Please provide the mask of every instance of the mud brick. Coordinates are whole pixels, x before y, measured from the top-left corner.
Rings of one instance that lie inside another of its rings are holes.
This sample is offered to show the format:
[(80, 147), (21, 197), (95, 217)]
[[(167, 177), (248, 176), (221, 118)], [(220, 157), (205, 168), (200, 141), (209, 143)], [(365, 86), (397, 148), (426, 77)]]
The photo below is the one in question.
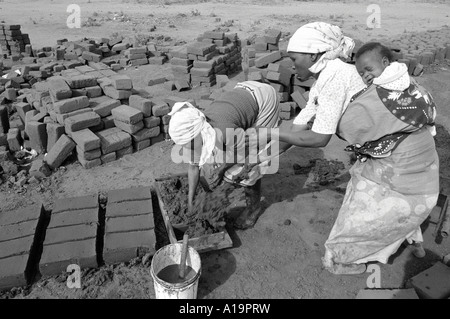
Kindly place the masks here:
[[(186, 45), (178, 48), (173, 49), (169, 52), (171, 53), (173, 57), (184, 59), (187, 59), (187, 55), (188, 55), (187, 51), (187, 47)], [(150, 48), (149, 49), (149, 51), (152, 51)]]
[(132, 107), (126, 105), (122, 105), (112, 110), (112, 114), (115, 120), (118, 120), (128, 124), (136, 124), (142, 121), (144, 114), (140, 111)]
[(131, 200), (130, 199), (118, 202), (114, 202), (110, 203), (108, 202), (106, 210), (106, 217), (109, 218), (125, 217), (132, 216), (144, 215), (145, 216), (153, 212), (152, 204), (152, 200), (147, 198)]
[(190, 89), (190, 85), (189, 85), (188, 81), (179, 79), (175, 81), (174, 80), (174, 84), (177, 90), (180, 91), (186, 90)]
[(98, 149), (101, 145), (100, 138), (96, 135), (89, 129), (85, 128), (87, 129), (80, 130), (72, 133), (71, 136), (73, 140), (76, 144), (78, 150), (78, 148), (82, 150), (82, 152), (86, 152)]
[(129, 106), (138, 110), (142, 112), (144, 117), (148, 117), (152, 115), (152, 108), (153, 104), (151, 100), (142, 97), (138, 95), (131, 95), (129, 99)]
[(27, 123), (27, 133), (30, 139), (31, 145), (32, 148), (36, 150), (39, 154), (45, 153), (47, 145), (47, 137), (46, 124), (32, 121), (31, 121)]
[(130, 134), (133, 134), (143, 129), (144, 128), (144, 124), (142, 120), (140, 122), (133, 124), (126, 123), (116, 119), (114, 119), (114, 123), (116, 127)]
[(133, 140), (133, 142), (138, 142), (158, 136), (160, 133), (160, 127), (158, 126), (150, 128), (144, 128), (135, 133), (132, 133), (131, 136)]
[(224, 32), (216, 31), (207, 31), (203, 33), (203, 37), (212, 39), (221, 40), (225, 38), (225, 34)]
[(147, 84), (149, 86), (151, 86), (159, 84), (166, 82), (166, 78), (161, 76), (162, 77), (153, 77), (147, 80), (148, 81)]
[(133, 142), (133, 148), (134, 152), (140, 151), (150, 146), (151, 144), (151, 139), (148, 139), (137, 142)]
[(291, 112), (292, 108), (291, 103), (289, 103), (283, 102), (285, 103), (280, 103), (280, 111), (285, 112)]
[(62, 114), (71, 112), (88, 107), (89, 105), (89, 99), (85, 96), (81, 96), (59, 101), (55, 103), (54, 104), (54, 111), (59, 114)]
[(99, 71), (95, 70), (93, 71), (92, 71), (84, 73), (85, 76), (92, 77), (96, 79), (104, 77), (104, 75)]
[(130, 77), (126, 75), (121, 75), (117, 74), (115, 75), (110, 77), (111, 83), (114, 88), (118, 90), (128, 90), (132, 89), (132, 81)]
[(187, 54), (193, 54), (201, 56), (203, 56), (210, 52), (216, 48), (216, 45), (214, 44), (202, 42), (196, 42), (187, 46)]
[(420, 63), (418, 63), (415, 68), (412, 75), (414, 76), (418, 76), (421, 75), (424, 69), (423, 65)]
[(189, 73), (192, 68), (192, 65), (185, 66), (177, 65), (173, 65), (172, 64), (171, 69), (173, 73), (178, 73), (185, 74)]
[(131, 60), (131, 63), (134, 60), (138, 60), (147, 59), (147, 55), (144, 53), (125, 53), (125, 57), (126, 57)]
[(0, 134), (3, 133), (7, 133), (9, 130), (10, 126), (9, 121), (8, 110), (6, 106), (0, 106)]
[(112, 76), (116, 74), (117, 74), (117, 73), (110, 69), (107, 69), (103, 70), (99, 70), (100, 73), (104, 75), (102, 76)]
[(102, 96), (103, 92), (100, 86), (93, 86), (91, 87), (87, 87), (83, 89), (86, 93), (86, 96), (89, 98), (94, 98)]
[(188, 66), (193, 64), (193, 60), (190, 60), (186, 58), (181, 58), (173, 57), (170, 61), (171, 65)]
[(145, 128), (150, 128), (159, 127), (159, 126), (161, 122), (161, 117), (157, 116), (150, 116), (152, 117), (147, 117), (143, 119), (144, 124)]
[(51, 95), (54, 99), (59, 100), (70, 98), (72, 97), (72, 93), (71, 89), (62, 76), (54, 76), (50, 78), (49, 78), (48, 82), (49, 86), (49, 91)]
[(14, 152), (15, 151), (20, 151), (22, 143), (23, 143), (20, 131), (18, 128), (10, 128), (7, 134), (7, 141), (9, 149), (10, 150)]
[(420, 298), (429, 299), (446, 299), (450, 297), (450, 268), (441, 262), (438, 262), (430, 268), (417, 275), (411, 279), (411, 284), (415, 289)]
[(119, 159), (125, 156), (125, 155), (132, 154), (133, 152), (133, 145), (131, 145), (123, 149), (121, 149), (116, 151), (116, 159)]
[(140, 58), (142, 59), (138, 59), (130, 60), (130, 61), (129, 65), (133, 66), (137, 66), (149, 64), (149, 60), (146, 58)]
[(29, 171), (29, 175), (34, 177), (39, 180), (40, 180), (51, 175), (51, 171), (47, 164), (41, 159), (38, 158), (33, 160), (31, 167)]
[(61, 136), (65, 133), (65, 129), (64, 126), (54, 123), (49, 123), (46, 125), (47, 135), (47, 151), (50, 151), (55, 144)]
[(355, 299), (419, 299), (414, 289), (410, 288), (411, 289), (364, 289), (359, 291)]
[(162, 133), (156, 137), (151, 139), (151, 144), (153, 145), (157, 143), (165, 141), (165, 135)]
[(123, 51), (129, 48), (130, 46), (130, 44), (126, 42), (124, 43), (118, 43), (112, 46), (111, 51), (115, 51), (118, 52)]
[(95, 71), (95, 69), (91, 67), (86, 65), (81, 65), (83, 66), (79, 66), (75, 67), (75, 70), (79, 71), (80, 73), (85, 74), (85, 73)]
[(107, 97), (108, 96), (113, 99), (119, 100), (128, 99), (132, 94), (133, 93), (129, 90), (119, 90), (115, 89), (112, 85), (108, 85), (104, 87), (103, 88), (104, 93)]
[(101, 119), (99, 115), (96, 113), (92, 111), (90, 111), (67, 118), (64, 122), (65, 128), (66, 133), (70, 135), (74, 132), (85, 129), (90, 127), (95, 126), (101, 123)]
[[(141, 256), (146, 252), (152, 254), (156, 252), (155, 248), (156, 240), (155, 231), (146, 229), (141, 231), (123, 232), (111, 233), (109, 232), (105, 234), (105, 242), (103, 256), (104, 261), (108, 264), (111, 264), (130, 260), (139, 256)], [(139, 221), (134, 222), (138, 223)]]
[(162, 56), (158, 57), (152, 57), (148, 58), (148, 63), (154, 65), (163, 65), (167, 58), (166, 56)]
[(26, 273), (27, 266), (29, 255), (27, 254), (22, 254), (20, 255), (12, 256), (0, 259), (0, 290), (8, 290), (14, 287), (24, 286), (27, 284)]
[(47, 63), (43, 65), (39, 68), (39, 71), (45, 71), (50, 72), (54, 70), (52, 69), (60, 63), (58, 62), (50, 62), (48, 63)]
[(258, 52), (264, 52), (268, 51), (268, 44), (266, 43), (255, 43), (254, 46), (255, 51)]
[(275, 62), (281, 59), (281, 55), (279, 51), (276, 51), (269, 53), (255, 59), (255, 66), (259, 68), (265, 67), (266, 66), (271, 63)]
[(71, 138), (64, 134), (63, 134), (54, 145), (50, 151), (46, 155), (43, 160), (48, 164), (51, 169), (55, 169), (59, 167), (70, 154), (76, 145)]
[(37, 257), (37, 243), (41, 240), (43, 228), (43, 222), (45, 211), (42, 204), (34, 204), (23, 209), (11, 211), (3, 211), (0, 217), (0, 225), (2, 225), (2, 231), (0, 235), (0, 290), (30, 284), (34, 274), (33, 263)]
[[(83, 268), (93, 268), (97, 267), (96, 246), (96, 237), (86, 239), (73, 241), (72, 241), (49, 245), (44, 245), (39, 267), (41, 275), (46, 276), (55, 275), (66, 271), (68, 265), (72, 264), (76, 264)], [(93, 224), (90, 228), (97, 228)]]
[[(90, 160), (83, 158), (78, 152), (77, 154), (77, 158), (79, 162), (83, 167), (83, 168), (88, 169), (99, 166), (103, 163), (102, 162), (100, 158), (97, 158)], [(100, 152), (101, 154), (101, 151)]]
[[(66, 119), (70, 117), (85, 113), (93, 111), (88, 107), (85, 108), (81, 109), (72, 112), (61, 114), (54, 113), (56, 117), (56, 120), (59, 124), (64, 125)], [(52, 116), (51, 112), (50, 115)]]
[(111, 70), (116, 71), (120, 70), (121, 68), (122, 70), (122, 66), (119, 64), (114, 63), (112, 64), (111, 65)]
[(2, 93), (6, 98), (7, 99), (11, 101), (16, 101), (17, 95), (16, 89), (12, 88), (6, 88), (4, 92)]
[(291, 96), (294, 102), (302, 109), (306, 106), (307, 100), (305, 100), (304, 96), (298, 91), (296, 91), (292, 93)]
[[(131, 187), (133, 188), (122, 189), (118, 189), (112, 190), (108, 192), (108, 204), (115, 203), (119, 203), (129, 201), (142, 200), (151, 199), (151, 187)], [(153, 212), (153, 208), (154, 207), (150, 206), (148, 212)]]
[(110, 116), (103, 118), (102, 117), (102, 121), (104, 125), (104, 129), (107, 129), (115, 127), (114, 120), (113, 116), (111, 114)]
[[(71, 77), (81, 75), (81, 73), (75, 69), (68, 69), (61, 72), (61, 76), (63, 76), (66, 81), (68, 77)], [(38, 82), (38, 84), (47, 84), (44, 82)]]
[(281, 73), (277, 72), (269, 71), (266, 76), (267, 80), (282, 84), (287, 87), (291, 84), (290, 83), (291, 74), (286, 72)]
[[(216, 66), (217, 62), (217, 60), (210, 60), (208, 61), (194, 61), (193, 64), (194, 68), (199, 69), (207, 69), (211, 70), (212, 69)], [(192, 70), (191, 71), (192, 73)]]
[(132, 141), (131, 136), (127, 133), (118, 128), (114, 127), (95, 133), (101, 140), (101, 144), (102, 154), (106, 154), (117, 151), (117, 150), (122, 149), (131, 145)]
[(281, 32), (280, 30), (270, 29), (265, 33), (264, 37), (265, 41), (270, 44), (274, 44), (274, 45), (278, 44), (279, 40), (281, 36)]
[(414, 70), (418, 63), (417, 59), (413, 57), (408, 57), (409, 61), (408, 73), (411, 75), (413, 74)]
[(99, 148), (89, 151), (85, 151), (82, 149), (77, 145), (76, 148), (78, 159), (80, 159), (80, 158), (87, 161), (91, 161), (96, 159), (100, 159), (101, 155), (101, 149)]
[(105, 70), (109, 69), (109, 66), (104, 63), (100, 62), (89, 62), (89, 66), (94, 69), (97, 70)]
[(212, 68), (197, 68), (193, 67), (190, 72), (192, 76), (208, 76), (214, 73), (214, 69)]
[(102, 155), (100, 159), (101, 159), (102, 164), (105, 164), (116, 160), (116, 153), (114, 152), (110, 153), (107, 154), (103, 155)]
[(256, 81), (260, 81), (262, 80), (262, 76), (261, 72), (257, 71), (258, 72), (250, 72), (248, 76), (248, 80)]
[(288, 112), (279, 111), (281, 112), (279, 113), (280, 119), (284, 120), (288, 120), (290, 119), (292, 114), (291, 113), (290, 111)]
[(65, 79), (69, 86), (73, 89), (79, 89), (87, 87), (96, 86), (97, 84), (97, 78), (93, 76), (91, 76), (80, 74), (82, 75), (77, 75), (69, 77), (65, 77)]
[(106, 96), (102, 96), (100, 97), (91, 99), (90, 101), (90, 105), (92, 108), (92, 110), (102, 117), (102, 118), (111, 115), (111, 111), (115, 108), (121, 105), (120, 101), (116, 100), (117, 99), (112, 99)]

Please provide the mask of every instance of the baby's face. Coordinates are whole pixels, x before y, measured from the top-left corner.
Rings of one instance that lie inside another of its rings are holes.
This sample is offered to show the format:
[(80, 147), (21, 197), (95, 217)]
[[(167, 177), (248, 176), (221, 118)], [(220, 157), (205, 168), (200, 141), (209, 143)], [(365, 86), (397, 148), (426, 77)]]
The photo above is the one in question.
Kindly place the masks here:
[(374, 50), (375, 51), (370, 51), (366, 52), (359, 57), (356, 61), (355, 65), (358, 72), (362, 78), (365, 84), (368, 85), (372, 84), (374, 78), (379, 77), (387, 66), (389, 65), (389, 61), (384, 57), (382, 58), (378, 52)]

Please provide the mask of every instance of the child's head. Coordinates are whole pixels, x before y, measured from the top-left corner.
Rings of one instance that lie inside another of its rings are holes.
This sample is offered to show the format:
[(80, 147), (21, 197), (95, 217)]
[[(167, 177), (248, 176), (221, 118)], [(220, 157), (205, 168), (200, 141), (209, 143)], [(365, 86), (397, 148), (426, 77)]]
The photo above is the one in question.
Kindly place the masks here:
[(383, 72), (386, 67), (390, 64), (393, 59), (393, 56), (391, 50), (385, 46), (377, 42), (370, 42), (363, 45), (357, 52), (355, 56), (356, 60), (355, 66), (356, 66), (358, 72), (362, 78), (365, 84), (370, 85), (375, 77), (379, 77)]

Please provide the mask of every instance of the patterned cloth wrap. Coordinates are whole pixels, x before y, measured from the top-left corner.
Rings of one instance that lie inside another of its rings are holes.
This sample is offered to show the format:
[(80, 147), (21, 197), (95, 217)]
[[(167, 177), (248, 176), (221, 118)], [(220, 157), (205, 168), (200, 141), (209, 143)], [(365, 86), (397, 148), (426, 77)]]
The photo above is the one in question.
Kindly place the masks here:
[[(434, 126), (434, 122), (436, 114), (436, 106), (430, 94), (414, 81), (412, 81), (408, 89), (403, 91), (397, 91), (389, 90), (380, 86), (376, 86), (376, 90), (373, 91), (391, 113), (393, 115), (400, 120), (411, 125), (412, 129), (409, 131), (402, 131), (386, 135), (376, 140), (366, 142), (362, 145), (356, 143), (348, 146), (344, 149), (350, 152), (354, 152), (358, 160), (362, 162), (366, 161), (369, 157), (374, 158), (384, 158), (390, 156), (396, 148), (414, 129), (412, 128), (420, 129), (425, 125), (429, 125)], [(368, 88), (357, 93), (351, 100), (351, 102), (367, 90)]]

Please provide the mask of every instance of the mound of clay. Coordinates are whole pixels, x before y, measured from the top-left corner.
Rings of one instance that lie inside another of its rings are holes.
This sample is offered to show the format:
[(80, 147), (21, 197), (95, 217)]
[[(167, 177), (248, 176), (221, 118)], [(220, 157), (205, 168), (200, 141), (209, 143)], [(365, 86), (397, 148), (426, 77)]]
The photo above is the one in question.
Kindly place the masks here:
[(193, 205), (193, 212), (188, 212), (188, 180), (185, 178), (175, 178), (160, 182), (160, 193), (162, 197), (166, 211), (172, 224), (183, 224), (188, 226), (187, 232), (191, 238), (198, 237), (203, 235), (215, 233), (225, 226), (225, 217), (226, 209), (230, 204), (229, 196), (234, 187), (227, 183), (220, 185), (212, 192), (206, 192), (200, 187), (198, 187)]

